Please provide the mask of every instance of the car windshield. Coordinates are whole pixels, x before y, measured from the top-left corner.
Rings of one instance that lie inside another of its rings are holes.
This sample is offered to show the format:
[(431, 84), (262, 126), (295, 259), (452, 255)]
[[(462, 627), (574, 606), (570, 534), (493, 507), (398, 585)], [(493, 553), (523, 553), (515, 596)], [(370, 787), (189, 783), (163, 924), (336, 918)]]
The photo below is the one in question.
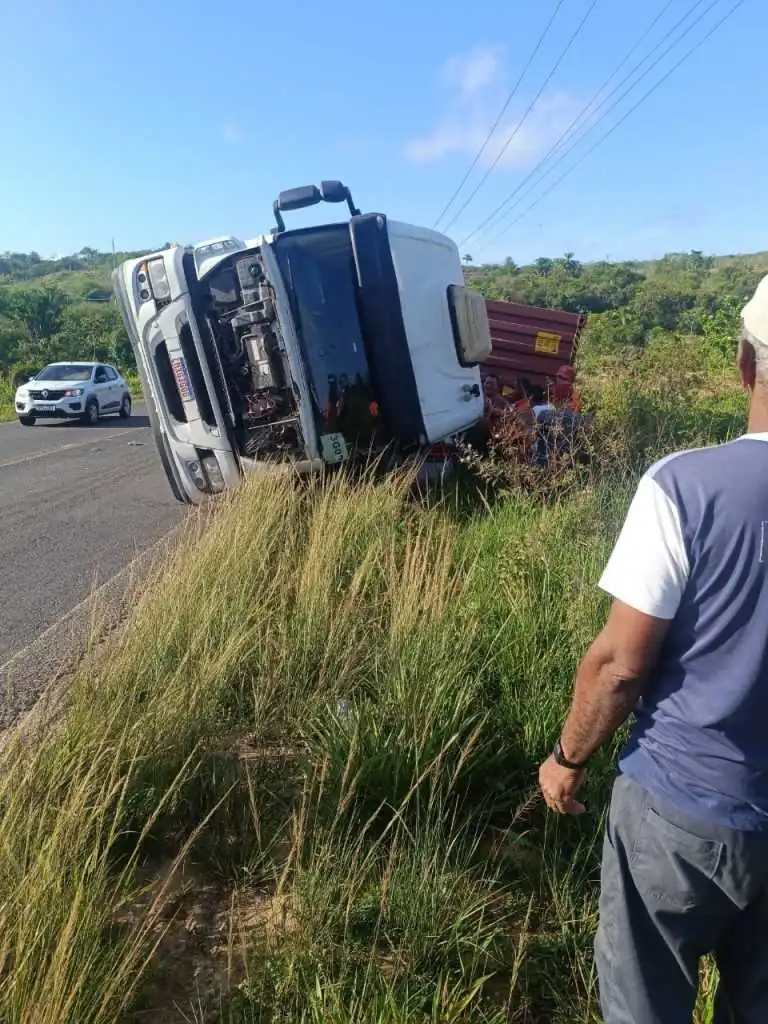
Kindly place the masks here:
[(34, 380), (79, 381), (86, 381), (90, 380), (92, 370), (92, 366), (73, 364), (53, 364), (44, 368), (37, 376)]

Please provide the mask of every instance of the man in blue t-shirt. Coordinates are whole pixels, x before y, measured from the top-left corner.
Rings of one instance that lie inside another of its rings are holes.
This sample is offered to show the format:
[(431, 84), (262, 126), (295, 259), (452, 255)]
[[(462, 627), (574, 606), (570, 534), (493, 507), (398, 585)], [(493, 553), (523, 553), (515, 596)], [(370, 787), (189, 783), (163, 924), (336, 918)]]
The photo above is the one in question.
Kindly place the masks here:
[(614, 784), (603, 854), (599, 927), (595, 947), (602, 1011), (606, 1024), (691, 1024), (701, 956), (713, 953), (721, 977), (714, 1020), (719, 1024), (768, 1024), (768, 275), (743, 310), (739, 358), (741, 378), (750, 395), (748, 433), (729, 444), (678, 453), (655, 464), (641, 480), (600, 585), (614, 600), (607, 622), (578, 669), (571, 708), (552, 755), (540, 768), (540, 785), (548, 806), (559, 813), (578, 814), (585, 808), (576, 798), (588, 759), (634, 711), (636, 718)]

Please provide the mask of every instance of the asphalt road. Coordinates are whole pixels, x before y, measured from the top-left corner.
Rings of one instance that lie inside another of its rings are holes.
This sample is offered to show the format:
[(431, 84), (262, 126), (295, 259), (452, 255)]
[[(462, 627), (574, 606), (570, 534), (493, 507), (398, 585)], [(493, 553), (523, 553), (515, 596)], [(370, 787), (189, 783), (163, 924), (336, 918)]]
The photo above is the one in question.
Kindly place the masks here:
[(166, 480), (143, 409), (139, 404), (129, 421), (109, 416), (94, 427), (55, 421), (26, 428), (15, 422), (0, 424), (0, 668), (89, 596), (95, 586), (104, 583), (183, 520), (184, 507), (174, 500)]

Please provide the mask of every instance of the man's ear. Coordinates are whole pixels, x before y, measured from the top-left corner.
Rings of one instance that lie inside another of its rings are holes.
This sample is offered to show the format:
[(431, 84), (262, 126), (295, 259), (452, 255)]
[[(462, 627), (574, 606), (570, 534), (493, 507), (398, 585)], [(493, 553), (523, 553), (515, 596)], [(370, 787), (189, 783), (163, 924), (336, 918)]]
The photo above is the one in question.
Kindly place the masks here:
[(756, 382), (756, 355), (753, 347), (748, 341), (742, 340), (739, 345), (739, 352), (738, 359), (741, 382), (744, 388), (751, 392), (754, 390)]

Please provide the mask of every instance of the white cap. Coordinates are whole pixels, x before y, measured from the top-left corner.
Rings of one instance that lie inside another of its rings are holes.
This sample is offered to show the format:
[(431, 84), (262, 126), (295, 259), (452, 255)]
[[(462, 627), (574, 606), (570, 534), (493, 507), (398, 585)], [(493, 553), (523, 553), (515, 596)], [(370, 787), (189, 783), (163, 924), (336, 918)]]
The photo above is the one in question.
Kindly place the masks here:
[(744, 307), (741, 314), (744, 328), (758, 341), (768, 346), (768, 275), (765, 275), (759, 283), (752, 297)]

